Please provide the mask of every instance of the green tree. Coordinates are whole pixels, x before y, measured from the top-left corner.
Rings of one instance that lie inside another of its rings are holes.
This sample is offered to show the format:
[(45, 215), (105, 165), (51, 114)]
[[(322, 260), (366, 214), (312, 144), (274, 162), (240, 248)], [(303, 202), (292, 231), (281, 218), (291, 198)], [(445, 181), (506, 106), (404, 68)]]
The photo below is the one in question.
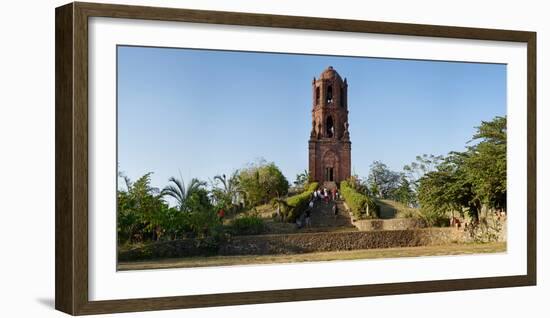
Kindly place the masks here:
[(273, 198), (285, 195), (288, 191), (289, 183), (278, 167), (273, 163), (268, 163), (264, 161), (260, 161), (260, 162), (248, 165), (248, 167), (239, 171), (239, 183), (246, 195), (247, 203), (252, 206), (268, 203)]
[(212, 236), (218, 232), (220, 232), (221, 223), (213, 206), (210, 201), (209, 194), (207, 190), (201, 187), (200, 187), (189, 194), (185, 203), (187, 213), (185, 215), (185, 225), (186, 231), (192, 233), (194, 237), (203, 237), (201, 238)]
[(403, 172), (408, 180), (408, 181), (413, 192), (413, 198), (411, 198), (411, 202), (416, 206), (418, 202), (418, 196), (419, 180), (426, 174), (435, 170), (438, 165), (441, 164), (444, 159), (444, 156), (436, 156), (432, 154), (424, 154), (420, 155), (417, 155), (414, 161), (407, 165), (403, 166)]
[(215, 203), (218, 207), (222, 207), (226, 209), (229, 209), (240, 202), (240, 199), (244, 196), (244, 192), (241, 187), (239, 180), (239, 171), (235, 170), (228, 179), (225, 174), (215, 176), (212, 189), (212, 193)]
[[(350, 176), (347, 181), (350, 187), (362, 194), (369, 195), (373, 195), (378, 194), (378, 189), (375, 184), (373, 188), (374, 189), (369, 190), (369, 187), (367, 183), (368, 182), (363, 179), (361, 179), (358, 175), (354, 174), (355, 175)], [(375, 189), (375, 192), (371, 191)]]
[(310, 178), (309, 173), (306, 169), (302, 172), (297, 174), (296, 176), (296, 180), (294, 181), (294, 185), (298, 188), (303, 189), (310, 180), (308, 179)]
[(157, 215), (156, 223), (157, 222), (162, 230), (162, 237), (169, 239), (175, 239), (180, 238), (184, 236), (187, 229), (187, 221), (186, 214), (182, 213), (178, 208), (174, 207), (169, 207), (166, 203), (156, 215)]
[(379, 161), (374, 161), (370, 167), (370, 172), (368, 178), (368, 183), (370, 188), (374, 195), (384, 199), (390, 198), (392, 193), (398, 188), (399, 184), (400, 177), (399, 173), (392, 171), (383, 163)]
[(399, 187), (392, 193), (392, 196), (395, 200), (400, 202), (408, 206), (414, 206), (416, 203), (416, 195), (414, 191), (413, 191), (410, 183), (408, 179), (403, 175), (402, 174)]
[(507, 138), (506, 117), (497, 117), (489, 122), (482, 121), (471, 141), (479, 141), (476, 145), (468, 147), (468, 152), (469, 156), (465, 162), (467, 177), (472, 186), (478, 200), (491, 209), (506, 210), (507, 182), (507, 162), (506, 158), (507, 146)]
[(186, 187), (182, 180), (172, 177), (168, 180), (172, 182), (162, 190), (161, 195), (173, 198), (176, 202), (176, 211), (170, 210), (168, 214), (163, 215), (164, 226), (173, 237), (186, 236), (191, 235), (194, 237), (204, 237), (211, 236), (213, 232), (217, 231), (220, 222), (217, 217), (215, 210), (210, 200), (209, 193), (205, 188), (206, 183), (195, 178), (190, 181)]
[(373, 182), (370, 185), (369, 193), (374, 197), (380, 196), (380, 190), (377, 184)]
[(476, 127), (476, 132), (470, 142), (477, 142), (477, 144), (470, 146), (463, 152), (451, 152), (442, 162), (438, 164), (435, 170), (427, 173), (418, 180), (418, 196), (422, 212), (426, 215), (439, 217), (448, 212), (466, 212), (474, 219), (479, 220), (482, 208), (506, 210), (506, 117), (496, 117), (491, 121), (487, 122), (483, 121), (480, 126)]
[(170, 197), (174, 199), (179, 210), (183, 212), (190, 212), (186, 203), (193, 193), (197, 191), (207, 184), (195, 178), (193, 178), (186, 188), (185, 184), (181, 178), (177, 179), (174, 177), (170, 177), (169, 180), (170, 184), (165, 187), (161, 192), (161, 196), (166, 196)]
[(117, 192), (117, 223), (118, 241), (122, 242), (130, 240), (136, 240), (140, 241), (148, 239), (157, 240), (162, 234), (161, 222), (162, 214), (168, 208), (164, 201), (163, 201), (158, 189), (151, 186), (149, 181), (152, 173), (148, 173), (133, 182), (127, 176), (119, 175), (124, 179), (126, 189), (119, 189)]
[(448, 212), (452, 213), (457, 212), (462, 213), (465, 208), (472, 217), (477, 219), (481, 208), (479, 200), (477, 200), (473, 192), (472, 186), (467, 177), (464, 163), (468, 157), (468, 153), (452, 152), (435, 170), (424, 175), (419, 181), (418, 198), (420, 203), (421, 211), (429, 221), (436, 221), (445, 217)]

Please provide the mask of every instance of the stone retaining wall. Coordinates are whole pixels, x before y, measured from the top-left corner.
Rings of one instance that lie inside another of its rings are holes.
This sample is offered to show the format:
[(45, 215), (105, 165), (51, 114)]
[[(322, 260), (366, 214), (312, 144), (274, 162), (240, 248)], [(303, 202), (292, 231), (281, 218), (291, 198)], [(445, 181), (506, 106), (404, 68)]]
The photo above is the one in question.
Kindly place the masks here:
[(467, 235), (464, 231), (451, 228), (429, 228), (427, 229), (405, 230), (385, 230), (364, 232), (360, 231), (320, 233), (308, 233), (246, 236), (235, 236), (215, 247), (198, 240), (180, 240), (155, 243), (142, 247), (119, 252), (119, 261), (127, 261), (157, 258), (165, 258), (216, 255), (258, 255), (281, 254), (291, 254), (363, 249), (369, 249), (431, 245), (436, 245), (468, 241)]
[(322, 233), (311, 233), (280, 235), (250, 236), (233, 237), (230, 242), (222, 245), (219, 251), (219, 255), (268, 254), (289, 254), (334, 251), (341, 250), (372, 249), (398, 247), (405, 247), (444, 244), (454, 242), (464, 242), (467, 238), (463, 231), (447, 228), (448, 229), (439, 228), (435, 229), (409, 230), (374, 231), (366, 232), (359, 231)]
[(424, 221), (419, 219), (411, 218), (397, 218), (395, 219), (376, 219), (352, 220), (352, 224), (361, 231), (386, 230), (408, 230), (424, 228), (427, 226)]

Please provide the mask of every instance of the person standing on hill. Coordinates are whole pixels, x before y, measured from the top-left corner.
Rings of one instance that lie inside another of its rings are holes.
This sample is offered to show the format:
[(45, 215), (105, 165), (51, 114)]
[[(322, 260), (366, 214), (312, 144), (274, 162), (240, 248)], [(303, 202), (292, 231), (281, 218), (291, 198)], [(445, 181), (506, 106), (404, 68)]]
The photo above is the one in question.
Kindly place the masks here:
[(300, 216), (296, 218), (296, 225), (297, 229), (301, 229), (303, 226), (303, 214), (301, 215)]
[(311, 208), (307, 208), (309, 209), (306, 209), (305, 214), (305, 227), (311, 227), (311, 212), (312, 212)]
[(223, 220), (225, 216), (225, 212), (223, 208), (219, 209), (218, 213), (218, 217), (220, 222), (223, 223)]
[(338, 208), (336, 202), (334, 202), (332, 209), (334, 217), (335, 218), (337, 217), (338, 213)]

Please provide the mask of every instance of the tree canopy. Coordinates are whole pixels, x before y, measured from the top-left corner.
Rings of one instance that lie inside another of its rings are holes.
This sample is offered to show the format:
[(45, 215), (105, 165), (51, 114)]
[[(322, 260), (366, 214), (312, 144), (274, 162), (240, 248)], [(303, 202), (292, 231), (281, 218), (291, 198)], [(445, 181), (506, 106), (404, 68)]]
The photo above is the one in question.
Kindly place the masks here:
[(418, 197), (422, 210), (433, 214), (440, 214), (450, 211), (466, 212), (477, 219), (483, 206), (489, 209), (498, 210), (506, 210), (506, 117), (496, 117), (491, 121), (487, 122), (483, 121), (480, 126), (476, 127), (476, 132), (469, 143), (474, 143), (463, 152), (452, 152), (437, 165), (434, 171), (428, 172), (418, 180)]
[(370, 172), (367, 181), (374, 195), (383, 198), (389, 198), (392, 194), (399, 186), (399, 182), (401, 178), (399, 173), (392, 171), (383, 163), (379, 161), (374, 161), (370, 167)]
[(259, 162), (250, 164), (245, 168), (239, 171), (239, 183), (242, 190), (246, 195), (246, 200), (249, 205), (253, 206), (267, 203), (272, 199), (287, 194), (289, 186), (289, 182), (278, 167), (272, 162), (259, 161)]
[[(378, 198), (395, 200), (411, 206), (419, 206), (423, 214), (429, 223), (437, 222), (446, 213), (466, 213), (477, 219), (483, 207), (492, 210), (506, 210), (506, 146), (507, 140), (506, 117), (496, 117), (490, 121), (483, 121), (475, 130), (471, 140), (467, 142), (465, 151), (460, 152), (454, 151), (445, 156), (424, 154), (417, 156), (413, 162), (404, 166), (402, 172), (391, 171), (384, 163), (376, 160), (372, 163), (367, 181), (368, 187), (368, 193)], [(367, 189), (357, 178), (355, 189)]]

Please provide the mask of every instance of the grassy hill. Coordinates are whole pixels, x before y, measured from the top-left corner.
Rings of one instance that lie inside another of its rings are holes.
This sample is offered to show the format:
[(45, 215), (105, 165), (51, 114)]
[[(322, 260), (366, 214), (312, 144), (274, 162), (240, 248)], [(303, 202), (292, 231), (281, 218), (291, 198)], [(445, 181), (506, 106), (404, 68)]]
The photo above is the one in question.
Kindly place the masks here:
[(401, 218), (408, 217), (417, 216), (419, 212), (417, 208), (411, 208), (399, 202), (391, 200), (383, 199), (376, 199), (376, 203), (380, 206), (380, 218), (384, 219), (395, 218)]

